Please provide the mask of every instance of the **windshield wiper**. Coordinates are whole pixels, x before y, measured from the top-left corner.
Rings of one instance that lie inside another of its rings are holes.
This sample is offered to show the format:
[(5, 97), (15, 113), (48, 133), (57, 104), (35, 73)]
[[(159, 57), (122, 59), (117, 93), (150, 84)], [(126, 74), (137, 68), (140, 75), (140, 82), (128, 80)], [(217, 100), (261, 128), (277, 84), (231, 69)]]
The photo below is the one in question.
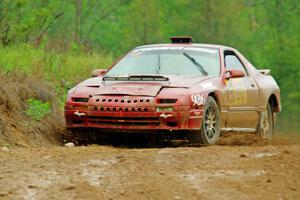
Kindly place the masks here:
[(208, 74), (204, 69), (204, 67), (191, 56), (184, 52), (183, 55), (188, 58), (191, 62), (197, 66), (200, 72), (204, 75), (208, 75)]
[(157, 56), (158, 54), (158, 61), (157, 68), (156, 71), (158, 75), (161, 69), (160, 59), (160, 55), (158, 51)]

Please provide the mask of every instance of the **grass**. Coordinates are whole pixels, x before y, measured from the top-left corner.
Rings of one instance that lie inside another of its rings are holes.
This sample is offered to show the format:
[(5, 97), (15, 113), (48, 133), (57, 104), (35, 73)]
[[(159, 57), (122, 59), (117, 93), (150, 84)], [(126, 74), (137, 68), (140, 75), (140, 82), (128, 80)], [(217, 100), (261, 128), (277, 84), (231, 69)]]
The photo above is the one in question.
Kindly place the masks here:
[(26, 114), (33, 119), (33, 120), (38, 121), (42, 119), (50, 113), (51, 113), (51, 107), (49, 102), (42, 102), (41, 100), (37, 99), (28, 99), (27, 102), (27, 107)]
[(55, 87), (57, 95), (61, 103), (63, 104), (66, 96), (67, 90), (71, 87), (83, 80), (91, 76), (91, 72), (95, 69), (100, 68), (107, 68), (112, 62), (112, 58), (110, 55), (98, 53), (87, 53), (77, 50), (61, 53), (46, 50), (42, 48), (36, 48), (26, 44), (23, 45), (6, 47), (0, 47), (0, 72), (4, 73), (13, 71), (25, 73), (30, 76), (37, 76), (42, 77), (45, 79)]
[(25, 45), (6, 47), (0, 47), (0, 70), (3, 72), (11, 71), (15, 70), (22, 71), (30, 75), (34, 74), (35, 75), (43, 76), (50, 81), (54, 81), (55, 82), (60, 81), (75, 82), (80, 81), (90, 76), (93, 69), (100, 68), (105, 68), (109, 66), (112, 61), (112, 57), (110, 55), (93, 53), (87, 53), (75, 51), (65, 52), (67, 53), (59, 53), (52, 51), (47, 51), (41, 48), (36, 48), (23, 44)]

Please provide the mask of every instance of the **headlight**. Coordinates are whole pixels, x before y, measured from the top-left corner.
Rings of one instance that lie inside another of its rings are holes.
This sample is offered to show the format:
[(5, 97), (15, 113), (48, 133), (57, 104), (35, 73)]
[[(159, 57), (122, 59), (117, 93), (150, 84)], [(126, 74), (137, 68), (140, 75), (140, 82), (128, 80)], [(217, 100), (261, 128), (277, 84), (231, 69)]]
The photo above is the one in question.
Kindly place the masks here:
[(160, 104), (173, 104), (177, 102), (177, 99), (157, 99), (157, 103)]
[(77, 102), (88, 102), (89, 100), (89, 98), (79, 98), (81, 97), (77, 98), (76, 97), (74, 98), (73, 96), (72, 101)]

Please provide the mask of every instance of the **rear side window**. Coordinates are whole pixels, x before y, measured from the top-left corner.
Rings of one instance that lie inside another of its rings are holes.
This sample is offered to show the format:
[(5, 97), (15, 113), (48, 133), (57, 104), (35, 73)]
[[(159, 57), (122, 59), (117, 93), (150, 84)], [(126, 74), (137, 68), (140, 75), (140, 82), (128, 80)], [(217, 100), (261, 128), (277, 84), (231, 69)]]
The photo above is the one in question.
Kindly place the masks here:
[(238, 70), (242, 70), (246, 75), (247, 73), (243, 65), (239, 59), (234, 53), (235, 52), (230, 51), (226, 51), (224, 52), (225, 58), (225, 66), (227, 70), (233, 69)]

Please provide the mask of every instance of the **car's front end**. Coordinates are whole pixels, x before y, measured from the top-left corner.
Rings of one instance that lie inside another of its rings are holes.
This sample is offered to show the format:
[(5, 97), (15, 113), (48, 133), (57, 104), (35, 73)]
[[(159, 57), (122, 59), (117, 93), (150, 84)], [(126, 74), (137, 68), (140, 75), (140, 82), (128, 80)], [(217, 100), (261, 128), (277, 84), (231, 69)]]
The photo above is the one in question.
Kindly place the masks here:
[(169, 86), (153, 81), (147, 83), (140, 81), (129, 82), (119, 81), (110, 81), (104, 85), (86, 85), (80, 86), (69, 93), (68, 99), (65, 106), (66, 127), (71, 128), (95, 128), (131, 132), (135, 130), (199, 130), (203, 113), (203, 106), (205, 102), (205, 97), (199, 93), (195, 94), (191, 94), (188, 87)]

